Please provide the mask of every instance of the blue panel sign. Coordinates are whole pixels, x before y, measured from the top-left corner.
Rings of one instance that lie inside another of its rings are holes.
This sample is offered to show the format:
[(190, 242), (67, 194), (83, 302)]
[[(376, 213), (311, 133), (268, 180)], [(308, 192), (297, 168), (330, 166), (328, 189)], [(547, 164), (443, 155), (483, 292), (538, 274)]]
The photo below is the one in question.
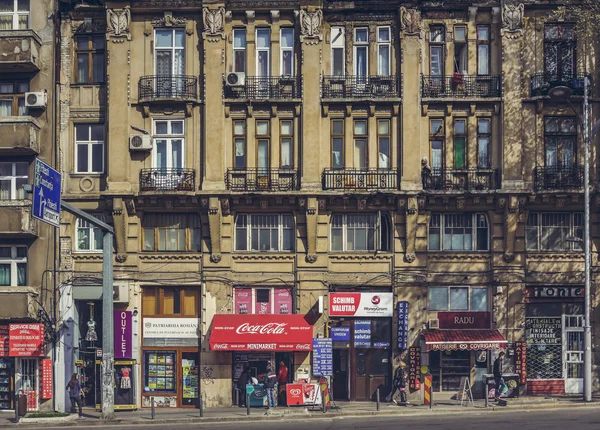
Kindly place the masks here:
[(401, 352), (407, 349), (408, 337), (408, 301), (399, 301), (397, 304), (397, 319), (398, 323), (397, 330), (397, 340), (398, 348)]
[(354, 325), (354, 346), (357, 348), (371, 348), (371, 320), (355, 320)]
[(350, 341), (350, 327), (345, 326), (343, 327), (332, 327), (330, 330), (330, 336), (333, 341)]
[(33, 217), (56, 227), (60, 227), (60, 212), (61, 190), (61, 174), (40, 160), (36, 158), (35, 168), (33, 194)]
[(312, 362), (313, 376), (333, 376), (333, 344), (331, 338), (314, 338), (313, 341)]

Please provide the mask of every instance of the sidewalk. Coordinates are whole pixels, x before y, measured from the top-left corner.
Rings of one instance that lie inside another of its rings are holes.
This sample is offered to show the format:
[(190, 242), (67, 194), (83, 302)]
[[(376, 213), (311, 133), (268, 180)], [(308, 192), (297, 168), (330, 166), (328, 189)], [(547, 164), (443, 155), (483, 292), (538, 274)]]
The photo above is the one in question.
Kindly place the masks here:
[[(563, 396), (559, 398), (527, 397), (507, 400), (507, 406), (500, 406), (491, 400), (487, 409), (483, 400), (476, 400), (473, 405), (461, 406), (455, 401), (434, 402), (433, 408), (423, 405), (415, 405), (399, 406), (392, 403), (382, 403), (378, 412), (375, 403), (367, 402), (337, 402), (337, 408), (328, 409), (326, 413), (319, 409), (313, 411), (309, 408), (301, 407), (279, 407), (273, 410), (268, 410), (261, 408), (251, 408), (249, 418), (246, 414), (246, 409), (235, 407), (209, 408), (204, 410), (204, 417), (200, 418), (198, 409), (155, 409), (155, 420), (152, 420), (150, 408), (133, 411), (115, 411), (115, 420), (110, 422), (100, 421), (100, 413), (95, 411), (84, 412), (84, 418), (78, 420), (76, 414), (63, 418), (25, 419), (21, 423), (29, 425), (33, 424), (46, 425), (50, 423), (70, 423), (87, 426), (118, 424), (183, 423), (208, 422), (223, 422), (255, 420), (305, 419), (386, 415), (417, 415), (467, 413), (485, 413), (502, 410), (531, 410), (582, 407), (600, 407), (600, 399), (596, 399), (591, 403), (584, 403), (580, 397)], [(0, 414), (0, 427), (15, 427), (14, 414)]]

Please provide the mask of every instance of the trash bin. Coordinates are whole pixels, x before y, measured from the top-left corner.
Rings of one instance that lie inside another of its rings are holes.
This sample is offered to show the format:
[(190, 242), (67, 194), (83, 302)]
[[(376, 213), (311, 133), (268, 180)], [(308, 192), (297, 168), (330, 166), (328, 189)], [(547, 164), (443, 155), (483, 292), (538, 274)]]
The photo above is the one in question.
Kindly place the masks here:
[(17, 400), (17, 413), (19, 417), (22, 417), (26, 415), (27, 411), (27, 395), (25, 394), (19, 394), (16, 396)]

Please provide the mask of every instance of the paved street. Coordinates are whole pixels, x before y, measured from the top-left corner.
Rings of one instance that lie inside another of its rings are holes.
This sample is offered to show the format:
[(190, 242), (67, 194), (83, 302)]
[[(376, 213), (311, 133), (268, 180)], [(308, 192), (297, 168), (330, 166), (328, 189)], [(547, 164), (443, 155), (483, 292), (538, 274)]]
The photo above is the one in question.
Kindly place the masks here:
[[(250, 430), (254, 429), (267, 430), (287, 429), (292, 430), (305, 430), (309, 427), (313, 430), (348, 429), (352, 430), (383, 429), (395, 430), (399, 428), (419, 429), (470, 430), (507, 428), (523, 430), (530, 429), (570, 429), (600, 429), (600, 408), (592, 407), (588, 408), (535, 411), (511, 411), (456, 414), (439, 414), (433, 417), (425, 415), (415, 416), (371, 416), (363, 418), (346, 418), (342, 417), (265, 421), (215, 423), (153, 424), (149, 421), (141, 422), (137, 425), (115, 425), (101, 427), (118, 429), (163, 428), (168, 426), (169, 430), (180, 430), (194, 428), (202, 428), (224, 430)], [(64, 425), (57, 427), (43, 426), (45, 430), (69, 428), (73, 429), (94, 428), (102, 428), (99, 426), (79, 425)], [(40, 429), (40, 426), (32, 426), (20, 425), (19, 429)]]

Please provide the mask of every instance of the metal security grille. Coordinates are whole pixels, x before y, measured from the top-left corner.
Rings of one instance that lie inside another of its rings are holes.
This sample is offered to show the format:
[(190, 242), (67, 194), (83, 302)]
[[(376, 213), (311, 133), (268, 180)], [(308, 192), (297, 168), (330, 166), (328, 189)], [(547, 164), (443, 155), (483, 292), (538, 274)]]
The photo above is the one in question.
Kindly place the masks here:
[(562, 321), (560, 317), (550, 317), (546, 318), (530, 317), (526, 319), (527, 357), (527, 367), (528, 379), (538, 380), (539, 379), (563, 379), (563, 361), (562, 338)]
[(30, 411), (37, 410), (38, 406), (37, 399), (38, 386), (37, 375), (37, 359), (21, 359), (21, 388), (23, 393), (27, 395), (27, 410)]
[(578, 379), (583, 378), (583, 355), (584, 351), (583, 338), (583, 334), (584, 316), (572, 316), (564, 315), (565, 339), (565, 350), (566, 372), (566, 377), (572, 379)]

